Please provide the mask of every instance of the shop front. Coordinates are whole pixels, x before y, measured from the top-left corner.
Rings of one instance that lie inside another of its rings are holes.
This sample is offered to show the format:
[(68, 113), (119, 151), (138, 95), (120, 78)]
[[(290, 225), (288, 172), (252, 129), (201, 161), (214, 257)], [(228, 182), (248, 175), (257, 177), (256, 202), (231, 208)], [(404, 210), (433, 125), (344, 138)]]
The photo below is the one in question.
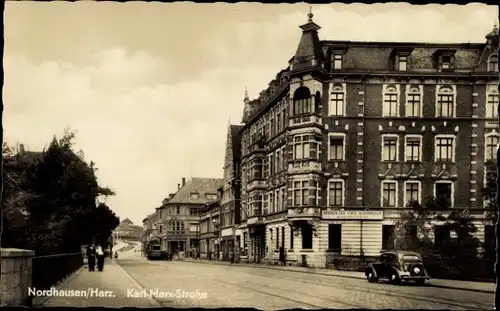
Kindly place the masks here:
[(265, 235), (266, 233), (265, 228), (266, 228), (265, 224), (248, 224), (248, 229), (249, 239), (247, 249), (248, 262), (261, 263), (265, 256), (266, 239)]

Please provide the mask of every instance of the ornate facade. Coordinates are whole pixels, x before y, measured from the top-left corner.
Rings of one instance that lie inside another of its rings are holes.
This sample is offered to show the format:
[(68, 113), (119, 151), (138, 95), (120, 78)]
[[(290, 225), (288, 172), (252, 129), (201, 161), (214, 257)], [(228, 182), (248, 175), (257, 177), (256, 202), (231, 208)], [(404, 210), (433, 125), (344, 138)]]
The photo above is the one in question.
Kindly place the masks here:
[(253, 262), (277, 259), (279, 247), (285, 247), (289, 261), (307, 261), (307, 265), (324, 267), (332, 255), (351, 256), (376, 256), (383, 249), (392, 248), (394, 241), (394, 224), (411, 200), (423, 202), (432, 197), (443, 204), (443, 214), (455, 209), (466, 209), (474, 217), (480, 240), (493, 228), (485, 224), (482, 191), (485, 175), (485, 162), (494, 157), (499, 140), (498, 113), (498, 28), (487, 35), (485, 43), (432, 44), (422, 43), (320, 41), (318, 34), (319, 27), (309, 14), (309, 21), (301, 26), (302, 34), (297, 50), (286, 69), (281, 71), (257, 99), (251, 100), (245, 93), (241, 149), (242, 247), (244, 257)]

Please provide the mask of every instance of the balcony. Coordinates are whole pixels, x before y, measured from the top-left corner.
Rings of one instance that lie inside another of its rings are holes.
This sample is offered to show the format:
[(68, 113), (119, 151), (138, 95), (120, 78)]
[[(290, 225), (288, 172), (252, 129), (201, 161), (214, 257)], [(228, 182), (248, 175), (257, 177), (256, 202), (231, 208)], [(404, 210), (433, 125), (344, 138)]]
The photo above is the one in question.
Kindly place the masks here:
[(295, 220), (299, 220), (302, 219), (306, 220), (314, 218), (321, 218), (321, 208), (319, 207), (292, 207), (294, 208), (290, 208), (289, 207), (287, 216), (289, 219), (291, 218)]
[(247, 226), (253, 226), (260, 225), (264, 224), (262, 216), (251, 216), (247, 218)]
[(308, 114), (306, 115), (290, 116), (289, 119), (289, 126), (290, 128), (297, 127), (302, 127), (305, 125), (317, 125), (322, 126), (322, 120), (321, 116), (314, 114)]
[(266, 181), (263, 179), (255, 179), (250, 181), (249, 181), (247, 185), (247, 191), (250, 191), (254, 189), (259, 188), (265, 189), (266, 187)]

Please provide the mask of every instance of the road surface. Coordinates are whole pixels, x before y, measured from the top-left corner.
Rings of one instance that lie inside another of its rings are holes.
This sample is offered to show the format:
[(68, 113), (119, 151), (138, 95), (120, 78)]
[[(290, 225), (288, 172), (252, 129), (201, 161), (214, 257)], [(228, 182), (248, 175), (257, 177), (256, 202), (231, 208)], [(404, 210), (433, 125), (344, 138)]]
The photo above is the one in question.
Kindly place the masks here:
[(177, 261), (149, 261), (143, 258), (132, 256), (127, 256), (117, 261), (133, 279), (148, 291), (159, 289), (160, 292), (175, 293), (182, 291), (183, 296), (206, 292), (206, 298), (199, 294), (196, 298), (180, 298), (167, 295), (156, 300), (166, 307), (253, 307), (264, 310), (275, 310), (293, 308), (315, 309), (322, 308), (417, 309), (489, 310), (493, 308), (494, 295), (469, 291), (410, 285), (390, 285), (382, 282), (375, 284), (362, 280), (289, 271), (280, 271), (256, 267), (216, 265)]

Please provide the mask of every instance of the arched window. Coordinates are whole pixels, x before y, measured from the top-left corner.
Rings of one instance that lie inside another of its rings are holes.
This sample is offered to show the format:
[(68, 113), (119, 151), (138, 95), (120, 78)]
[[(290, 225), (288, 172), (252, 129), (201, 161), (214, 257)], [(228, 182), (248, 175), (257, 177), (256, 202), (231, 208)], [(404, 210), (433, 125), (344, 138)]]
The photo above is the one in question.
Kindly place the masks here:
[(293, 109), (294, 115), (297, 115), (308, 114), (312, 112), (312, 102), (311, 98), (312, 98), (310, 91), (307, 87), (302, 86), (297, 89), (294, 94), (293, 99)]
[(498, 133), (491, 133), (486, 135), (485, 157), (485, 161), (494, 160), (496, 157), (497, 147), (500, 142), (500, 137)]
[(498, 118), (498, 117), (499, 95), (498, 90), (495, 88), (486, 94), (486, 96), (485, 117), (490, 119), (494, 118)]
[(421, 117), (422, 111), (422, 96), (420, 88), (416, 86), (410, 86), (406, 95), (406, 103), (405, 116), (410, 117)]
[(436, 117), (454, 117), (455, 96), (452, 88), (448, 86), (443, 86), (438, 88), (437, 92), (436, 113)]
[(387, 86), (383, 95), (384, 99), (383, 100), (383, 110), (382, 115), (388, 117), (393, 116), (397, 116), (398, 114), (398, 92), (396, 87), (392, 85), (391, 86)]
[(488, 71), (491, 72), (497, 72), (499, 71), (498, 66), (498, 56), (497, 54), (493, 54), (489, 57), (488, 62)]

